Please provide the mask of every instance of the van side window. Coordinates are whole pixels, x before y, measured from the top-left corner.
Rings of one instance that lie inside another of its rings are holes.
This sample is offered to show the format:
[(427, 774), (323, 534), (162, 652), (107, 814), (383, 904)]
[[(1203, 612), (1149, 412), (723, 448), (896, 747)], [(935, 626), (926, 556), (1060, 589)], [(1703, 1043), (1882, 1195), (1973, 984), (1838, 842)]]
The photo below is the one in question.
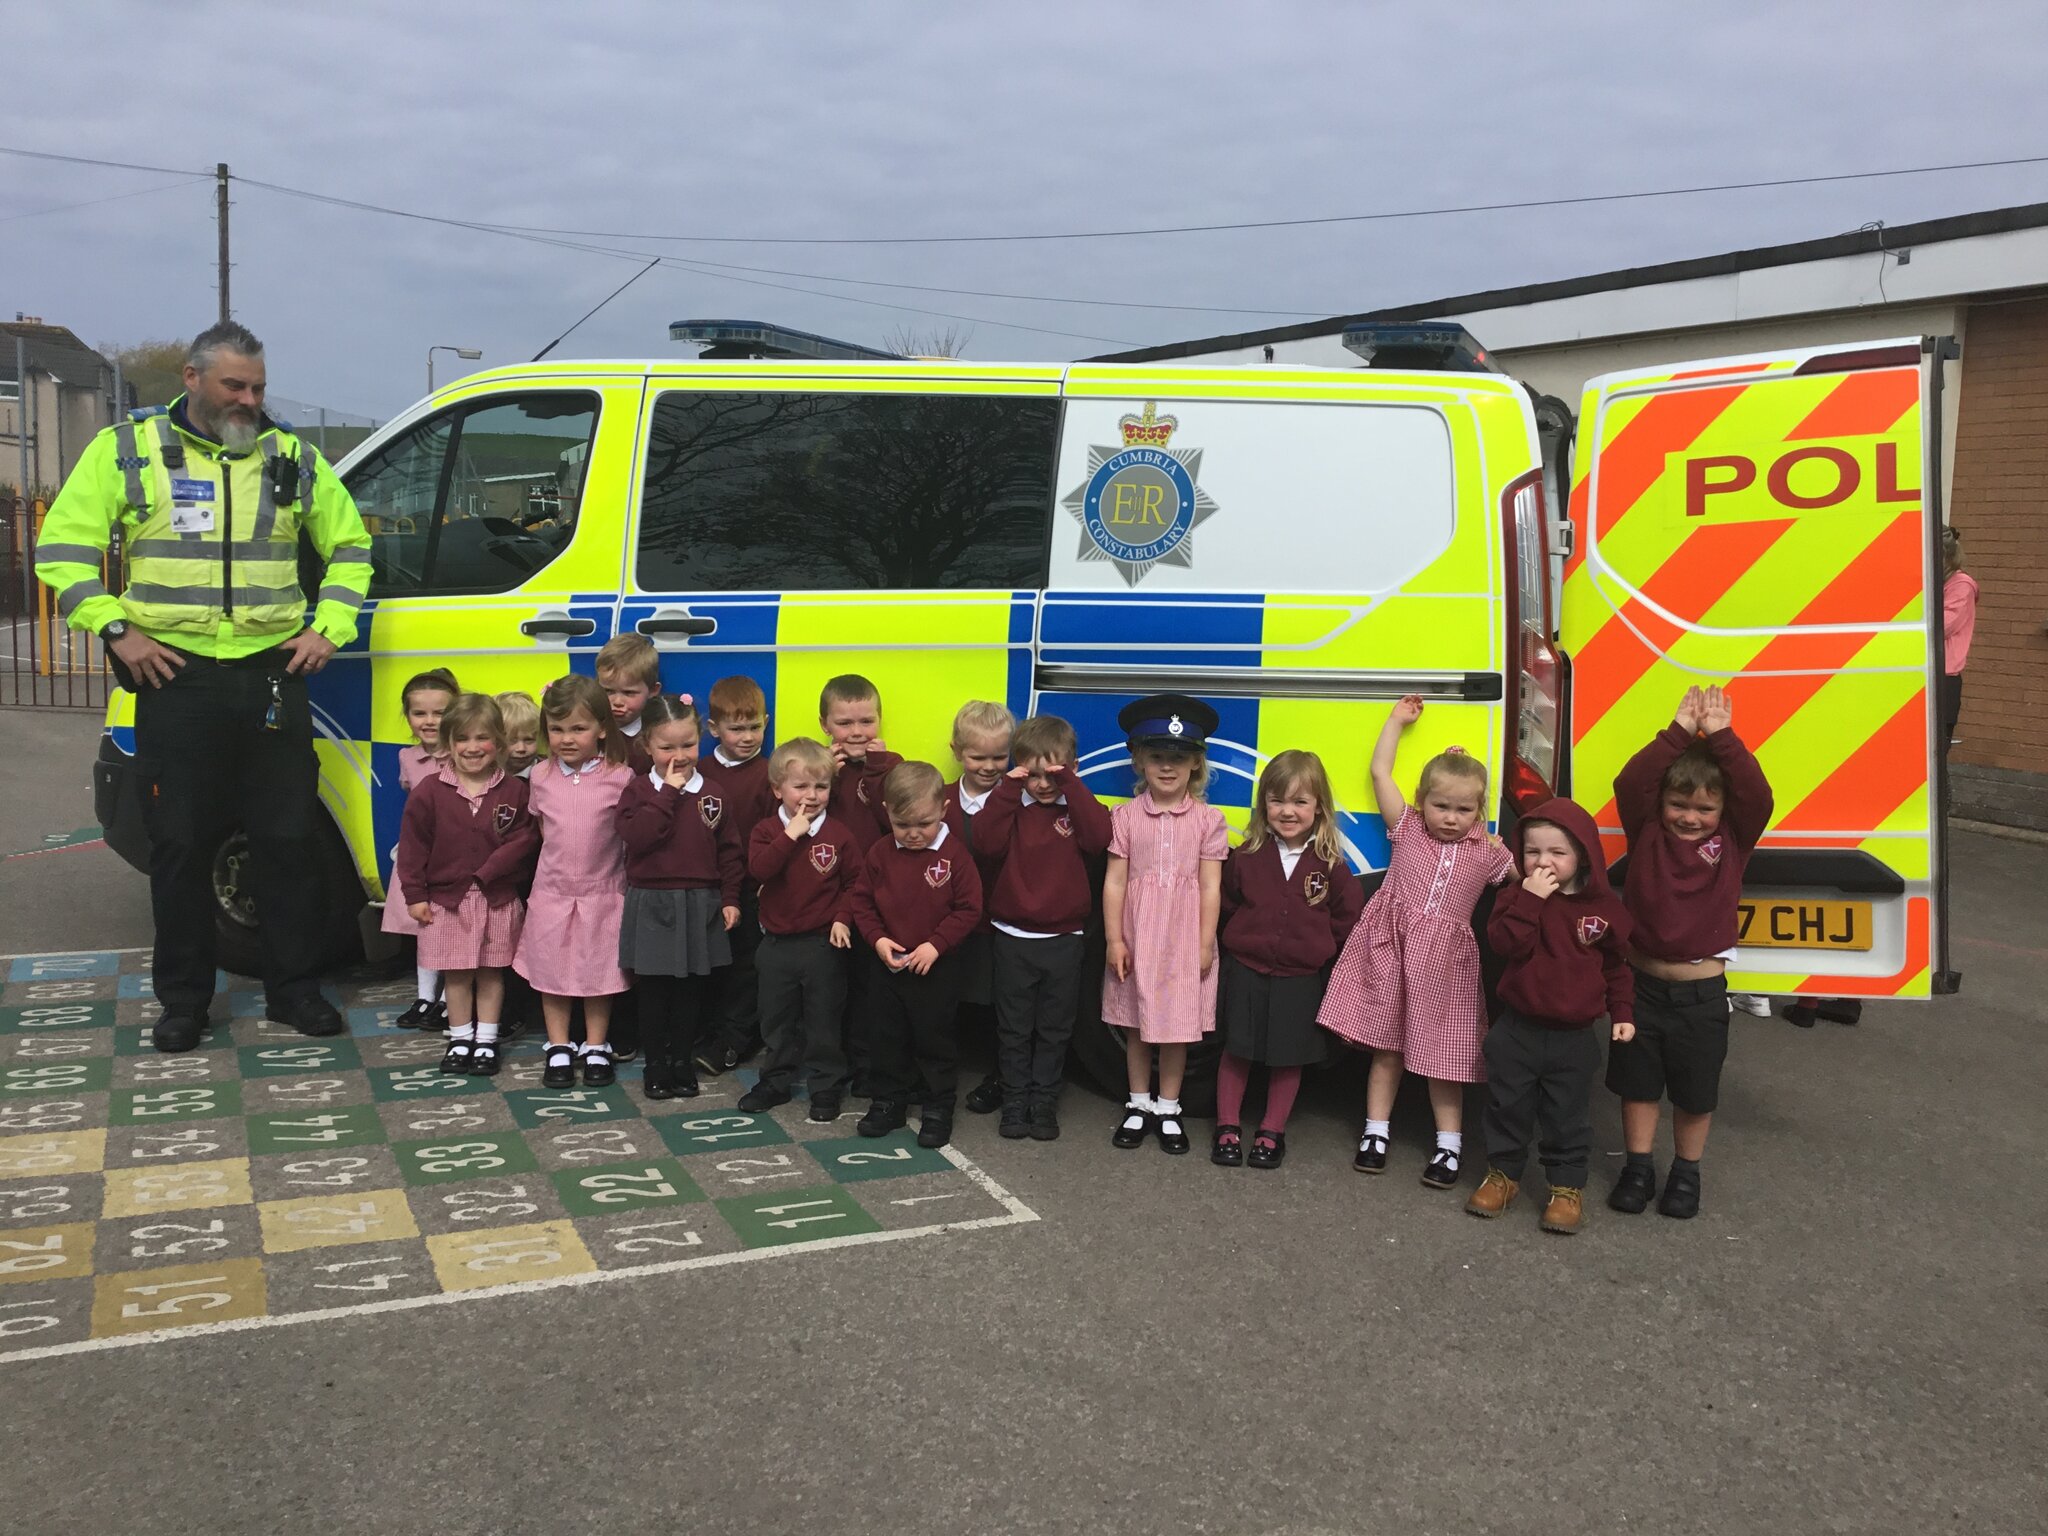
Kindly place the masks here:
[(585, 390), (475, 400), (421, 424), (349, 473), (348, 485), (373, 536), (372, 598), (448, 593), (489, 593), (513, 590), (552, 561), (572, 538), (598, 412), (597, 396)]
[(769, 591), (895, 588), (1034, 589), (1043, 583), (1059, 408), (1054, 398), (744, 392), (670, 392), (659, 397), (652, 412), (635, 569), (641, 591)]

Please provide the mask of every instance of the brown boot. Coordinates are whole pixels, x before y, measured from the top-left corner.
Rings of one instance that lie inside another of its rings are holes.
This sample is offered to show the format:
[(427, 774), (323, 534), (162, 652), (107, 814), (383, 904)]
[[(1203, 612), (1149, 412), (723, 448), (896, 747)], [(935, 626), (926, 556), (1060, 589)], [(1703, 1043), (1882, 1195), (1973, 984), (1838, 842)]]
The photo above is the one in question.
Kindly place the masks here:
[(1480, 1185), (1468, 1201), (1465, 1209), (1472, 1215), (1488, 1218), (1500, 1216), (1511, 1206), (1519, 1191), (1519, 1184), (1497, 1169), (1490, 1168)]
[(1553, 1186), (1540, 1223), (1544, 1231), (1565, 1235), (1573, 1235), (1579, 1231), (1583, 1218), (1582, 1206), (1583, 1192), (1580, 1188)]

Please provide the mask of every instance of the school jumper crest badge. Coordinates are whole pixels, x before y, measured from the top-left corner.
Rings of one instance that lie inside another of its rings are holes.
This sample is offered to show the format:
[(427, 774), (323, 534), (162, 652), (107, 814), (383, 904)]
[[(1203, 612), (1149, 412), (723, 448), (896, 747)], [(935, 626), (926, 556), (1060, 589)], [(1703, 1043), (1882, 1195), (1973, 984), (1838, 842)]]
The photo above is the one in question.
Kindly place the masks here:
[(811, 864), (818, 873), (823, 874), (829, 873), (837, 863), (837, 851), (835, 845), (825, 844), (814, 844), (810, 850), (809, 856)]
[(1586, 915), (1578, 918), (1576, 922), (1576, 930), (1579, 941), (1583, 947), (1593, 947), (1608, 931), (1610, 926), (1607, 919), (1594, 915)]
[(935, 859), (926, 867), (925, 880), (930, 887), (937, 889), (950, 881), (951, 871), (950, 861), (946, 859)]
[(719, 796), (705, 795), (699, 797), (699, 814), (707, 828), (716, 829), (722, 816), (722, 800)]
[(1312, 907), (1321, 905), (1328, 898), (1330, 886), (1328, 875), (1322, 871), (1310, 871), (1304, 876), (1303, 885), (1306, 902)]

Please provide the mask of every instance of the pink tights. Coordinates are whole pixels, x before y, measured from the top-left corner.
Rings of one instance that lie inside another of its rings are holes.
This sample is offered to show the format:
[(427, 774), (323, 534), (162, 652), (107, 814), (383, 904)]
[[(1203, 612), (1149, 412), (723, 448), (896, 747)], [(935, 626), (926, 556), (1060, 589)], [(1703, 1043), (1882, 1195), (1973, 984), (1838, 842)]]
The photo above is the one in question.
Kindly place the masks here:
[[(1217, 1089), (1218, 1101), (1218, 1124), (1239, 1124), (1248, 1081), (1254, 1063), (1226, 1051), (1219, 1062)], [(1302, 1070), (1299, 1066), (1269, 1068), (1266, 1104), (1259, 1129), (1284, 1132), (1300, 1085)]]

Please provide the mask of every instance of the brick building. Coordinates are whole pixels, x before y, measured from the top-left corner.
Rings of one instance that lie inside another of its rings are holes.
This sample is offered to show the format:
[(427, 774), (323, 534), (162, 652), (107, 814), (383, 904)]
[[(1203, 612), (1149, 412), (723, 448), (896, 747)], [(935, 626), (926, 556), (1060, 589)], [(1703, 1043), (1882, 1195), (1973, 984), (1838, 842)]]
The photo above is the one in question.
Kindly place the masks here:
[(2034, 204), (1508, 289), (1495, 290), (1287, 326), (1110, 354), (1100, 361), (1194, 360), (1226, 363), (1287, 362), (1352, 368), (1359, 360), (1341, 346), (1344, 329), (1364, 321), (1447, 319), (1465, 324), (1502, 370), (1575, 407), (1586, 379), (1636, 364), (1918, 335), (1954, 336), (1962, 355), (1945, 368), (1941, 430), (1945, 514), (1963, 536), (1966, 563), (1982, 587), (1978, 623), (1965, 681), (1964, 707), (1951, 760), (1956, 815), (2048, 832), (2048, 204)]

